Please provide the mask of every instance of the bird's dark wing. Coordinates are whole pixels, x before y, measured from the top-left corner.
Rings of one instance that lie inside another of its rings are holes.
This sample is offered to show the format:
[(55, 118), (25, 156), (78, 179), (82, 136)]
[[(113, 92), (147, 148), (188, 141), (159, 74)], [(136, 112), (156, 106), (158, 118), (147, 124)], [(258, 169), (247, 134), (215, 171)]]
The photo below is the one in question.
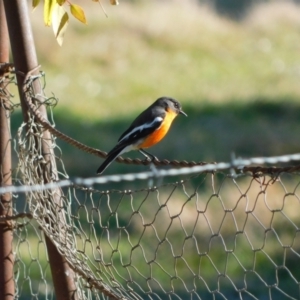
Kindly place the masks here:
[(155, 103), (146, 110), (139, 115), (133, 122), (130, 126), (120, 137), (116, 146), (110, 151), (109, 151), (105, 160), (99, 168), (98, 167), (97, 173), (100, 174), (109, 166), (111, 162), (115, 160), (122, 152), (126, 147), (136, 143), (138, 141), (143, 139), (156, 130), (160, 127), (165, 117), (165, 110), (161, 107), (155, 107)]
[(146, 137), (146, 136), (160, 127), (164, 119), (165, 115), (166, 114), (164, 109), (160, 107), (156, 107), (153, 105), (143, 112), (134, 120), (130, 126), (120, 137), (118, 141), (119, 143), (122, 142), (135, 140), (133, 142), (138, 140), (138, 139)]
[(121, 136), (119, 139), (118, 144), (125, 144), (130, 145), (128, 144), (133, 144), (137, 141), (146, 137), (160, 127), (164, 120), (162, 116), (157, 116), (147, 123), (142, 123), (141, 125), (133, 126), (134, 124), (129, 127)]
[(129, 127), (123, 134), (120, 138), (118, 144), (110, 151), (109, 151), (105, 160), (102, 164), (97, 170), (97, 174), (101, 174), (110, 164), (112, 162), (119, 156), (126, 147), (133, 144), (139, 140), (144, 138), (160, 127), (163, 121), (163, 117), (156, 117), (150, 122), (136, 127), (134, 126)]

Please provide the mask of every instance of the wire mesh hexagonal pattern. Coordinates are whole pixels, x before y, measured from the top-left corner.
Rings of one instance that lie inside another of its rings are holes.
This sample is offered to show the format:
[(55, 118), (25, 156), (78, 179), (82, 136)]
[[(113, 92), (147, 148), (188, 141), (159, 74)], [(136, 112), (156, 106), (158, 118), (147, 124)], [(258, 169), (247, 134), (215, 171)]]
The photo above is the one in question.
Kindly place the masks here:
[[(54, 169), (66, 179), (62, 158), (54, 138), (50, 141), (60, 155), (51, 154), (51, 167), (42, 159), (43, 128), (33, 115), (29, 115), (28, 122), (19, 127), (15, 150), (19, 160), (18, 173), (13, 187), (2, 187), (1, 193), (10, 192), (14, 195), (12, 203), (13, 214), (2, 221), (10, 220), (14, 236), (14, 257), (16, 296), (20, 299), (55, 299), (55, 291), (52, 284), (51, 265), (48, 258), (46, 237), (52, 241), (58, 251), (66, 260), (75, 274), (76, 294), (77, 299), (294, 299), (299, 299), (300, 259), (299, 217), (300, 205), (300, 180), (297, 168), (290, 171), (239, 172), (233, 172), (233, 168), (215, 165), (203, 171), (172, 169), (165, 172), (163, 177), (154, 172), (153, 176), (142, 180), (140, 175), (131, 174), (131, 182), (123, 180), (127, 176), (115, 175), (119, 179), (108, 177), (109, 189), (99, 181), (105, 181), (105, 177), (65, 182), (55, 175)], [(295, 160), (295, 156), (286, 156), (283, 161)], [(47, 170), (47, 182), (42, 175)], [(127, 189), (117, 188), (124, 185)]]

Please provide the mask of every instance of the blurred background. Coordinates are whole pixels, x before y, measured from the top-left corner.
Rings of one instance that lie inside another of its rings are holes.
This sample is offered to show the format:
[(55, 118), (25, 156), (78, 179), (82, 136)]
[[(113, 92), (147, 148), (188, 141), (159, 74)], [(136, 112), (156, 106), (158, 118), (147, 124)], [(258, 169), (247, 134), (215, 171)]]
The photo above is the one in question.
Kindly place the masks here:
[[(105, 16), (99, 4), (95, 2), (79, 0), (75, 2), (82, 6), (86, 13), (88, 25), (83, 25), (71, 17), (62, 48), (57, 44), (51, 28), (44, 26), (42, 5), (31, 13), (38, 58), (46, 75), (46, 93), (49, 97), (53, 94), (60, 100), (54, 111), (54, 118), (58, 129), (88, 145), (108, 152), (134, 118), (159, 97), (166, 95), (178, 99), (189, 117), (177, 117), (168, 137), (149, 151), (160, 158), (202, 161), (229, 161), (232, 153), (241, 157), (279, 155), (299, 152), (300, 110), (300, 10), (299, 1), (228, 0), (184, 1), (150, 1), (142, 0), (128, 1), (120, 0), (120, 6), (111, 6), (108, 1), (101, 1), (109, 17)], [(58, 144), (62, 149), (64, 163), (69, 176), (94, 176), (102, 159), (81, 152), (58, 140)], [(115, 162), (105, 173), (144, 171), (146, 167), (122, 165)], [(14, 114), (14, 127), (19, 125), (19, 117)], [(129, 153), (130, 157), (141, 158), (140, 153)]]
[[(83, 25), (71, 17), (62, 48), (57, 44), (51, 28), (44, 26), (42, 5), (30, 13), (39, 62), (46, 75), (46, 94), (49, 98), (53, 94), (60, 100), (54, 110), (54, 120), (58, 129), (85, 144), (106, 151), (111, 149), (136, 116), (159, 97), (166, 95), (178, 99), (189, 117), (179, 116), (165, 139), (149, 151), (160, 158), (196, 161), (229, 161), (232, 154), (243, 157), (283, 155), (300, 152), (300, 6), (299, 1), (219, 0), (150, 0), (120, 1), (120, 6), (111, 6), (108, 0), (101, 1), (109, 17), (106, 17), (97, 1), (73, 0), (85, 9), (88, 25)], [(102, 223), (109, 226), (111, 242), (117, 242), (125, 257), (133, 250), (126, 240), (117, 240), (123, 224), (133, 240), (140, 238), (143, 227), (140, 220), (134, 220), (135, 211), (131, 206), (139, 207), (140, 214), (146, 219), (157, 220), (155, 224), (158, 234), (164, 235), (171, 219), (168, 211), (158, 203), (166, 201), (171, 212), (184, 211), (180, 216), (184, 225), (175, 222), (167, 237), (174, 240), (173, 248), (180, 251), (186, 235), (182, 227), (195, 228), (195, 237), (204, 250), (213, 236), (210, 227), (220, 231), (229, 248), (235, 243), (235, 255), (244, 261), (248, 269), (254, 268), (276, 292), (278, 281), (291, 297), (272, 295), (272, 299), (285, 299), (299, 296), (299, 235), (298, 198), (299, 178), (295, 175), (272, 182), (268, 188), (268, 198), (265, 192), (267, 185), (249, 177), (233, 181), (220, 173), (211, 178), (203, 174), (178, 186), (174, 193), (174, 185), (159, 187), (159, 194), (138, 192), (125, 196), (112, 192), (107, 198), (79, 190), (72, 191), (75, 224), (89, 232), (94, 215), (94, 200), (101, 204), (101, 223), (95, 216), (95, 232), (106, 242)], [(92, 177), (103, 159), (84, 153), (57, 139), (62, 152), (62, 159), (69, 177)], [(247, 289), (260, 299), (267, 299), (271, 289), (256, 278), (244, 278), (245, 273), (240, 264), (226, 262), (226, 272), (242, 287), (247, 283)], [(32, 255), (26, 243), (20, 243), (18, 254), (38, 284), (41, 276), (39, 270), (34, 272)], [(209, 254), (213, 262), (222, 269), (227, 256), (223, 244), (218, 238), (212, 246)], [(104, 174), (125, 173), (149, 170), (144, 166), (135, 166), (113, 163)], [(214, 289), (219, 282), (215, 269), (208, 261), (200, 264), (206, 281)], [(116, 189), (132, 190), (145, 187), (146, 182), (129, 184), (125, 182), (115, 184)], [(187, 258), (194, 267), (200, 266), (198, 252), (187, 246)], [(171, 266), (174, 262), (171, 253), (160, 247), (162, 261)], [(14, 135), (22, 119), (19, 109), (12, 116)], [(156, 245), (159, 241), (152, 232), (145, 234), (145, 245)], [(201, 222), (195, 221), (199, 216), (198, 205), (208, 205)], [(29, 245), (35, 241), (35, 234), (25, 232), (24, 242), (29, 236)], [(234, 222), (248, 234), (241, 238)], [(204, 299), (211, 299), (206, 287), (198, 287), (200, 291), (205, 290)], [(128, 157), (143, 158), (138, 152), (128, 153)], [(111, 256), (111, 248), (103, 246), (106, 255)], [(177, 272), (185, 272), (188, 268), (178, 265)], [(31, 284), (22, 287), (30, 296)], [(198, 195), (188, 200), (186, 192)], [(135, 264), (142, 270), (143, 258)], [(179, 273), (187, 282), (190, 278), (184, 273)], [(230, 209), (234, 210), (232, 220), (228, 217)], [(264, 249), (258, 254), (255, 247)], [(35, 245), (32, 252), (40, 250)], [(116, 213), (111, 213), (111, 205)], [(281, 269), (287, 273), (279, 274)], [(105, 185), (99, 188), (105, 191)], [(24, 279), (28, 281), (24, 271)]]

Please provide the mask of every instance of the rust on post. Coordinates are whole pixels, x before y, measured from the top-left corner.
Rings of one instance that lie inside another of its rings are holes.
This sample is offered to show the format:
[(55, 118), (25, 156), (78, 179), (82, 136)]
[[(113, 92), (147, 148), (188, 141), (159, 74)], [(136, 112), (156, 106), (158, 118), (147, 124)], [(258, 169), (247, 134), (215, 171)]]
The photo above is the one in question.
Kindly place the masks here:
[[(1, 186), (11, 185), (11, 153), (10, 130), (10, 120), (7, 101), (9, 96), (6, 93), (6, 66), (9, 61), (9, 40), (3, 2), (4, 1), (0, 0), (0, 67), (1, 71), (0, 76), (0, 170)], [(7, 300), (14, 299), (15, 285), (14, 287), (13, 265), (14, 265), (13, 244), (12, 245), (13, 237), (12, 227), (10, 221), (5, 222), (1, 222), (1, 217), (11, 216), (12, 212), (11, 199), (11, 193), (6, 193), (1, 195), (0, 196), (0, 274), (0, 299)]]
[[(20, 97), (24, 121), (27, 121), (28, 109), (23, 97), (23, 85), (25, 76), (28, 72), (32, 72), (32, 75), (38, 74), (38, 63), (31, 26), (28, 14), (28, 1), (24, 0), (3, 0), (6, 14), (11, 47), (14, 64), (17, 75), (18, 88)], [(78, 294), (76, 288), (74, 271), (70, 267), (63, 256), (61, 256), (55, 246), (49, 238), (45, 236), (55, 293), (58, 300), (65, 299), (78, 299)], [(58, 178), (55, 164), (52, 146), (50, 142), (51, 138), (50, 132), (46, 130), (43, 135), (43, 139), (42, 150), (47, 166), (41, 176), (44, 176), (44, 181), (49, 182), (54, 176)], [(61, 194), (60, 190), (56, 190), (51, 200), (60, 207), (61, 201)], [(33, 82), (35, 93), (42, 96), (43, 92), (38, 81)], [(46, 108), (42, 105), (38, 110), (47, 120)], [(51, 168), (51, 177), (49, 174)]]

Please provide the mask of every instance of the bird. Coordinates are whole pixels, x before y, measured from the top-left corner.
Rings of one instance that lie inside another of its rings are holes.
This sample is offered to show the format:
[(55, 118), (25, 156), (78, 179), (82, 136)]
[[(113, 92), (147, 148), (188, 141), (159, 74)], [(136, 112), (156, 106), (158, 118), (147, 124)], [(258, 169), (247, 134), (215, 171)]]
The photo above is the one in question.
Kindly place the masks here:
[(120, 137), (116, 146), (109, 151), (106, 158), (97, 170), (97, 174), (102, 174), (107, 167), (119, 156), (124, 153), (133, 150), (137, 150), (149, 160), (153, 161), (157, 158), (143, 149), (148, 148), (160, 142), (168, 132), (173, 121), (178, 114), (187, 115), (182, 109), (181, 104), (176, 100), (170, 97), (160, 97), (151, 105), (139, 115), (137, 117), (128, 128)]

